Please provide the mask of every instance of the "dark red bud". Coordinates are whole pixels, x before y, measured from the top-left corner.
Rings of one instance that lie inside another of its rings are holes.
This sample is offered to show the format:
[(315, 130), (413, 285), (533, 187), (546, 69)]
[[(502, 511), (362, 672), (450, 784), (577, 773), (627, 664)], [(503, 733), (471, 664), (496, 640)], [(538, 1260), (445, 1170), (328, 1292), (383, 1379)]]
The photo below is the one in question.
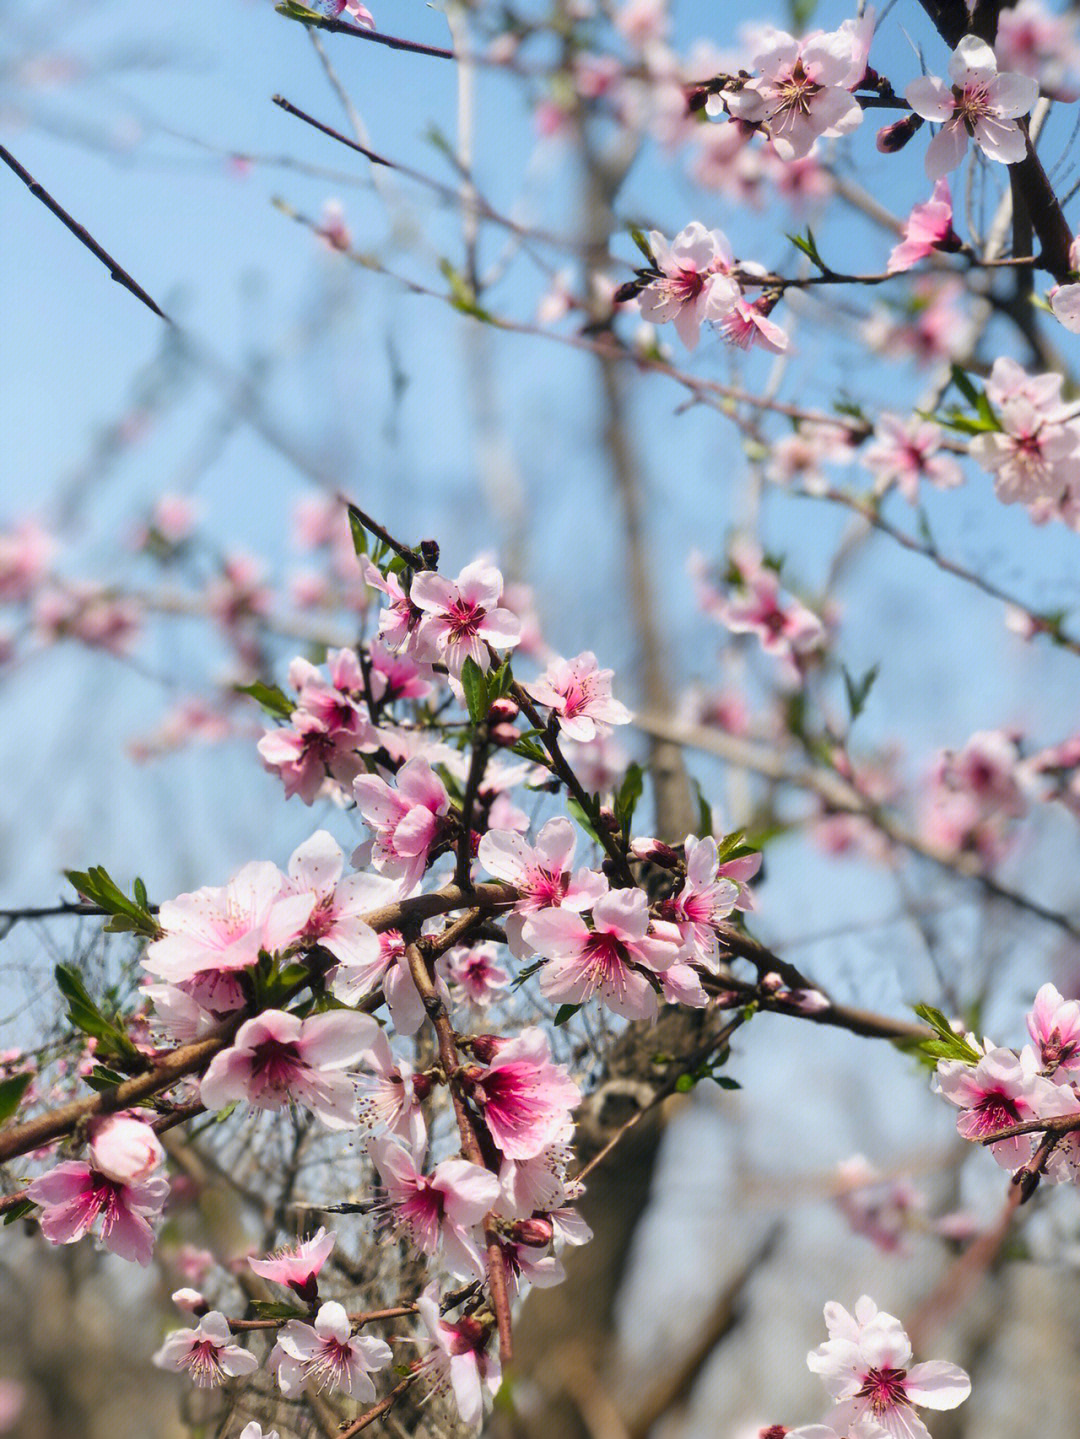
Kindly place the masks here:
[(778, 1424), (761, 1429), (758, 1439), (784, 1439), (789, 1432), (788, 1427)]
[(610, 833), (615, 835), (619, 830), (619, 823), (612, 809), (605, 807), (599, 811), (599, 819), (600, 825)]
[(898, 153), (911, 139), (924, 122), (921, 117), (913, 114), (880, 129), (876, 138), (876, 147), (880, 153)]
[(709, 96), (709, 91), (705, 88), (700, 87), (690, 90), (687, 94), (687, 105), (689, 113), (693, 114), (704, 109), (707, 103)]
[(520, 708), (514, 700), (504, 697), (494, 700), (488, 709), (488, 721), (494, 724), (516, 720), (520, 712)]
[(653, 837), (638, 837), (631, 842), (631, 851), (635, 858), (657, 864), (667, 868), (676, 868), (682, 861), (682, 856), (671, 846)]
[(433, 1086), (433, 1080), (423, 1072), (412, 1076), (412, 1088), (414, 1097), (419, 1101), (424, 1101), (430, 1096)]
[(513, 1226), (513, 1237), (517, 1242), (532, 1247), (540, 1247), (549, 1243), (552, 1239), (554, 1230), (551, 1221), (545, 1218), (533, 1218), (520, 1221)]
[(642, 287), (641, 282), (636, 279), (625, 283), (617, 289), (613, 298), (615, 304), (624, 303), (635, 299)]
[(493, 1034), (483, 1034), (473, 1037), (469, 1042), (469, 1047), (476, 1058), (483, 1063), (489, 1064), (507, 1041), (501, 1037)]
[(437, 569), (440, 553), (439, 544), (434, 540), (427, 539), (420, 542), (420, 552), (426, 566), (430, 569)]
[(494, 745), (504, 748), (510, 748), (517, 742), (520, 737), (515, 725), (509, 722), (494, 724), (489, 730), (489, 738)]
[(954, 253), (959, 251), (963, 248), (964, 242), (951, 225), (948, 234), (934, 244), (933, 248), (948, 253)]

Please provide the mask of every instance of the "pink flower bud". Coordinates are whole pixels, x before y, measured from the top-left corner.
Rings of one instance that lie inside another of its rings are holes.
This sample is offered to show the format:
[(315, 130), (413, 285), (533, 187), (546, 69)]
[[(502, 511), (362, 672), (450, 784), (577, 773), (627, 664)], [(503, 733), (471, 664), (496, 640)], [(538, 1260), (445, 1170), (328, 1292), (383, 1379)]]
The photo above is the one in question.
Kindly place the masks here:
[(488, 720), (493, 723), (508, 722), (515, 720), (520, 712), (519, 706), (512, 700), (506, 697), (502, 697), (493, 701), (488, 710)]
[(639, 837), (631, 841), (630, 850), (634, 857), (640, 860), (649, 861), (668, 868), (675, 868), (682, 860), (681, 855), (669, 845), (655, 838), (649, 837)]
[(507, 721), (493, 725), (489, 732), (489, 737), (494, 744), (503, 748), (510, 748), (517, 742), (520, 736), (515, 726)]
[(107, 1115), (91, 1121), (89, 1132), (89, 1152), (91, 1165), (98, 1172), (114, 1182), (128, 1185), (142, 1183), (165, 1159), (163, 1147), (148, 1123), (126, 1115)]
[(778, 993), (783, 987), (783, 982), (780, 976), (774, 972), (770, 972), (762, 976), (759, 985), (760, 989), (765, 993), (771, 995)]
[(172, 1301), (182, 1310), (199, 1315), (209, 1312), (209, 1305), (204, 1296), (198, 1291), (192, 1288), (180, 1288), (171, 1295)]
[(538, 1247), (548, 1244), (553, 1236), (553, 1226), (550, 1220), (536, 1217), (520, 1221), (514, 1226), (513, 1234), (516, 1242), (530, 1246)]
[(499, 1050), (507, 1042), (502, 1038), (492, 1034), (482, 1034), (471, 1038), (470, 1045), (471, 1051), (479, 1061), (485, 1064), (490, 1064)]

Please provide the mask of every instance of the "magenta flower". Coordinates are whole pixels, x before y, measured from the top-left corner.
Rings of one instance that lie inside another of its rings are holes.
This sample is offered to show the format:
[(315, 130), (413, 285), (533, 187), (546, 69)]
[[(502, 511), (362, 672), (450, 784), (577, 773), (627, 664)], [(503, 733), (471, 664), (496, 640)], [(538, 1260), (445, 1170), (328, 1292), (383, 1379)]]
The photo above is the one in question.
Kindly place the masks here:
[(571, 660), (553, 659), (540, 679), (530, 683), (527, 688), (534, 698), (559, 716), (561, 730), (575, 740), (589, 742), (611, 725), (630, 723), (631, 713), (611, 695), (612, 669), (598, 669), (596, 657), (592, 652), (585, 652)]
[(950, 188), (946, 179), (940, 177), (935, 183), (931, 200), (915, 205), (905, 225), (904, 238), (890, 253), (887, 268), (890, 274), (905, 271), (938, 250), (956, 250), (961, 243), (953, 228), (953, 212)]
[(720, 231), (708, 231), (699, 221), (694, 221), (680, 232), (670, 244), (659, 231), (652, 231), (649, 236), (650, 248), (660, 277), (651, 281), (639, 294), (639, 307), (644, 319), (657, 323), (673, 322), (677, 333), (688, 350), (697, 346), (701, 322), (721, 320), (740, 294), (739, 286), (729, 273), (735, 261), (728, 239)]
[[(1039, 1075), (1035, 1055), (1026, 1047), (1019, 1056), (1007, 1048), (990, 1049), (975, 1066), (956, 1060), (939, 1062), (936, 1074), (937, 1086), (944, 1097), (961, 1110), (957, 1125), (958, 1132), (966, 1139), (979, 1142), (986, 1136), (1015, 1124), (1038, 1118), (1055, 1086)], [(1014, 1169), (1032, 1156), (1035, 1141), (1033, 1135), (1020, 1135), (988, 1146), (997, 1163), (1005, 1168)]]
[(808, 1367), (820, 1376), (837, 1405), (831, 1417), (838, 1432), (855, 1439), (880, 1439), (883, 1433), (897, 1439), (931, 1439), (926, 1428), (912, 1406), (943, 1410), (955, 1408), (970, 1395), (970, 1379), (961, 1368), (945, 1361), (932, 1361), (909, 1366), (912, 1355), (910, 1340), (897, 1319), (878, 1310), (874, 1302), (864, 1295), (857, 1303), (854, 1317), (835, 1302), (826, 1306), (826, 1317), (831, 1337), (807, 1356)]
[(736, 119), (766, 126), (775, 152), (786, 162), (806, 157), (818, 136), (837, 137), (853, 132), (863, 121), (862, 109), (849, 91), (863, 78), (870, 34), (850, 26), (829, 34), (818, 32), (799, 41), (789, 34), (769, 26), (753, 64), (761, 76), (746, 83), (740, 91), (716, 97)]
[(512, 953), (520, 959), (533, 952), (523, 938), (523, 927), (528, 917), (545, 909), (563, 907), (573, 910), (587, 910), (608, 890), (608, 882), (604, 876), (583, 867), (573, 874), (570, 869), (576, 845), (575, 829), (568, 819), (559, 817), (546, 822), (539, 833), (535, 847), (531, 846), (515, 832), (492, 829), (482, 836), (477, 852), (480, 862), (489, 873), (515, 887), (519, 894), (513, 912), (506, 919), (507, 940)]
[(209, 1110), (218, 1111), (234, 1101), (245, 1100), (259, 1108), (278, 1109), (294, 1101), (310, 1109), (330, 1129), (356, 1128), (355, 1086), (343, 1070), (357, 1062), (371, 1047), (379, 1026), (369, 1016), (341, 1010), (318, 1014), (302, 1020), (293, 1014), (269, 1010), (242, 1024), (231, 1047), (215, 1055), (202, 1081), (199, 1096)]
[(775, 305), (775, 299), (762, 296), (751, 303), (740, 297), (717, 323), (724, 340), (746, 351), (755, 345), (772, 353), (784, 353), (790, 343), (788, 334), (768, 316)]
[(722, 621), (732, 633), (749, 633), (758, 635), (762, 649), (798, 671), (803, 658), (822, 646), (825, 636), (824, 625), (810, 610), (793, 598), (781, 599), (780, 580), (774, 571), (763, 566), (743, 576), (743, 591), (724, 602)]
[(66, 1244), (78, 1241), (100, 1220), (100, 1237), (106, 1248), (122, 1257), (145, 1266), (150, 1262), (155, 1236), (150, 1221), (160, 1215), (169, 1191), (168, 1181), (163, 1177), (153, 1177), (132, 1183), (118, 1182), (79, 1161), (64, 1161), (27, 1186), (27, 1197), (42, 1208), (39, 1222), (45, 1237), (53, 1244)]
[(441, 958), (440, 965), (446, 978), (461, 990), (470, 1003), (479, 1008), (487, 1008), (510, 984), (510, 974), (496, 963), (497, 949), (493, 943), (483, 942), (478, 944), (454, 947)]
[(227, 1320), (219, 1311), (212, 1311), (203, 1317), (195, 1328), (174, 1331), (167, 1336), (162, 1346), (153, 1356), (153, 1362), (157, 1367), (187, 1374), (197, 1387), (211, 1387), (223, 1383), (226, 1378), (249, 1374), (259, 1367), (257, 1358), (246, 1349), (230, 1342), (231, 1336)]
[(420, 881), (427, 866), (429, 852), (445, 828), (441, 821), (449, 809), (449, 794), (426, 760), (415, 757), (402, 766), (393, 785), (376, 775), (362, 775), (354, 781), (353, 790), (359, 811), (375, 837), (372, 861), (383, 874), (400, 880), (404, 889), (410, 889)]
[(466, 658), (471, 658), (483, 670), (490, 668), (489, 648), (513, 649), (521, 638), (521, 623), (512, 612), (499, 606), (503, 585), (502, 576), (494, 566), (479, 560), (465, 567), (454, 582), (431, 571), (421, 572), (414, 577), (410, 591), (411, 602), (423, 612), (417, 636), (423, 646), (434, 650), (453, 677), (459, 677)]
[(337, 1235), (320, 1227), (314, 1235), (291, 1248), (285, 1248), (264, 1259), (248, 1259), (248, 1265), (255, 1274), (270, 1281), (293, 1288), (301, 1297), (313, 1299), (317, 1289), (317, 1277), (334, 1247)]
[(277, 952), (295, 943), (315, 904), (314, 894), (296, 895), (285, 889), (285, 878), (271, 862), (253, 862), (243, 867), (223, 888), (208, 887), (163, 903), (158, 918), (165, 935), (147, 945), (143, 966), (153, 974), (177, 985), (207, 971), (239, 970), (256, 964), (260, 951)]
[(862, 462), (876, 477), (875, 492), (882, 495), (895, 485), (911, 505), (919, 500), (919, 481), (924, 478), (939, 488), (951, 488), (963, 483), (963, 473), (958, 463), (948, 455), (939, 453), (944, 437), (942, 430), (934, 422), (914, 416), (906, 421), (896, 416), (883, 413), (879, 418), (875, 438), (862, 455)]
[(378, 1170), (386, 1193), (386, 1209), (394, 1225), (420, 1251), (431, 1256), (440, 1252), (448, 1271), (461, 1278), (483, 1278), (484, 1265), (474, 1232), (499, 1195), (499, 1180), (488, 1170), (463, 1159), (449, 1159), (435, 1166), (430, 1175), (424, 1175), (410, 1152), (392, 1139), (383, 1139), (370, 1142), (369, 1153)]
[(276, 1370), (277, 1381), (284, 1395), (300, 1393), (311, 1383), (319, 1390), (342, 1390), (361, 1402), (374, 1401), (375, 1389), (369, 1375), (391, 1362), (392, 1353), (385, 1341), (372, 1337), (353, 1335), (346, 1311), (340, 1303), (331, 1302), (320, 1305), (313, 1326), (291, 1319), (282, 1328), (268, 1361), (269, 1367)]
[(676, 962), (679, 948), (677, 932), (674, 941), (651, 934), (647, 898), (641, 890), (611, 891), (595, 903), (592, 913), (592, 929), (579, 915), (564, 909), (543, 911), (529, 918), (523, 930), (525, 941), (549, 961), (541, 971), (540, 986), (545, 997), (560, 1003), (583, 1004), (596, 995), (616, 1013), (631, 1019), (654, 1019), (657, 1007), (655, 990), (643, 970), (661, 972)]
[(472, 1316), (465, 1316), (455, 1323), (441, 1320), (435, 1286), (429, 1286), (416, 1303), (432, 1347), (421, 1367), (432, 1377), (434, 1393), (448, 1387), (452, 1389), (461, 1419), (465, 1424), (475, 1426), (483, 1419), (485, 1393), (494, 1396), (501, 1384), (501, 1368), (497, 1354), (487, 1352), (490, 1330)]
[(528, 1027), (512, 1040), (500, 1043), (488, 1068), (472, 1077), (472, 1098), (481, 1111), (492, 1139), (506, 1159), (529, 1160), (550, 1146), (567, 1140), (572, 1132), (571, 1110), (580, 1102), (580, 1091), (564, 1067), (552, 1062), (548, 1037), (537, 1027)]
[(1032, 1009), (1027, 1018), (1027, 1027), (1033, 1041), (1038, 1048), (1042, 1069), (1050, 1073), (1080, 1071), (1080, 1001), (1074, 1000), (1066, 1001), (1052, 983), (1046, 983), (1039, 989)]
[(949, 63), (950, 86), (936, 76), (922, 76), (909, 83), (904, 94), (915, 113), (942, 126), (927, 148), (925, 164), (928, 177), (935, 181), (957, 167), (965, 156), (969, 135), (990, 159), (1012, 165), (1024, 159), (1027, 140), (1016, 119), (1029, 113), (1038, 96), (1038, 81), (1015, 72), (999, 74), (994, 53), (984, 40), (969, 34), (961, 39)]
[(129, 1186), (142, 1183), (164, 1162), (165, 1154), (160, 1142), (149, 1123), (126, 1114), (109, 1114), (91, 1119), (88, 1133), (90, 1162), (93, 1169), (116, 1184)]

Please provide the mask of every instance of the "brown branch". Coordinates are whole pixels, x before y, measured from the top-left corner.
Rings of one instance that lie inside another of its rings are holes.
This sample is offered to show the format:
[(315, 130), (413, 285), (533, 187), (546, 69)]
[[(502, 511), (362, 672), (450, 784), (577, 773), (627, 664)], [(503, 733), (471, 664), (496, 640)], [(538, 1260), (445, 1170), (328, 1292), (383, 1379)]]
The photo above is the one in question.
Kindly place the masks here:
[(404, 1379), (381, 1401), (339, 1432), (338, 1439), (352, 1439), (390, 1410), (418, 1378), (418, 1373), (412, 1373)]
[[(412, 977), (436, 1035), (440, 1060), (450, 1093), (464, 1157), (472, 1163), (486, 1168), (476, 1128), (462, 1091), (458, 1073), (460, 1067), (456, 1041), (448, 1013), (432, 979), (427, 959), (415, 941), (406, 946), (406, 957)], [(509, 1365), (513, 1354), (510, 1306), (505, 1267), (494, 1214), (490, 1213), (484, 1219), (488, 1286), (499, 1334), (500, 1356), (504, 1367)]]
[(153, 299), (115, 259), (96, 241), (86, 228), (71, 216), (40, 183), (36, 181), (4, 146), (0, 144), (0, 158), (23, 182), (34, 196), (39, 200), (63, 223), (82, 245), (90, 251), (109, 271), (110, 278), (129, 291), (157, 316), (172, 326), (173, 321), (164, 313)]
[(278, 9), (288, 18), (296, 20), (300, 23), (332, 33), (346, 35), (352, 38), (358, 38), (396, 50), (449, 60), (458, 60), (457, 56), (453, 50), (389, 35), (348, 22), (310, 12), (310, 18), (297, 16), (284, 9)]

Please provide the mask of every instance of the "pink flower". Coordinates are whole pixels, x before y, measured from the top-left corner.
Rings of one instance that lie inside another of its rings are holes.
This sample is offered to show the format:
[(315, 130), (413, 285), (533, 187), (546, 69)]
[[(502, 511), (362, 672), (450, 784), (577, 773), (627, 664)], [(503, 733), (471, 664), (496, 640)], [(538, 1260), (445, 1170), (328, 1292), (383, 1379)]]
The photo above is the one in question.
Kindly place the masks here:
[(483, 1418), (485, 1390), (493, 1397), (501, 1385), (501, 1367), (497, 1355), (487, 1351), (491, 1331), (472, 1316), (465, 1316), (455, 1323), (441, 1320), (435, 1287), (429, 1285), (417, 1302), (418, 1311), (433, 1347), (423, 1362), (423, 1369), (431, 1375), (436, 1392), (448, 1386), (452, 1388), (460, 1417), (465, 1424), (477, 1426)]
[(443, 956), (440, 962), (447, 979), (462, 990), (469, 1001), (479, 1008), (485, 1008), (505, 990), (510, 982), (510, 974), (496, 963), (497, 947), (489, 941), (478, 944), (454, 947)]
[[(818, 136), (835, 137), (849, 134), (863, 122), (863, 111), (850, 92), (865, 72), (870, 33), (849, 27), (830, 33), (817, 32), (800, 40), (771, 26), (765, 32), (752, 66), (762, 72), (758, 78), (748, 81), (739, 92), (723, 94), (722, 102), (736, 119), (767, 126), (772, 145), (782, 160), (789, 161), (806, 157)], [(711, 102), (708, 107), (714, 114), (718, 106)]]
[(360, 752), (372, 752), (379, 743), (361, 696), (365, 693), (364, 678), (355, 651), (345, 649), (328, 652), (329, 683), (318, 668), (301, 658), (294, 659), (289, 670), (289, 682), (299, 697), (288, 727), (273, 729), (264, 734), (257, 747), (266, 767), (279, 772), (288, 798), (297, 793), (309, 805), (323, 791), (329, 778), (347, 786), (363, 768)]
[(1051, 1073), (1080, 1071), (1080, 1001), (1074, 1000), (1066, 1001), (1052, 983), (1046, 983), (1039, 989), (1032, 1009), (1027, 1018), (1027, 1027), (1033, 1041), (1038, 1048), (1042, 1069)]
[(938, 454), (944, 438), (941, 428), (933, 422), (914, 416), (906, 421), (894, 415), (882, 414), (879, 419), (875, 438), (862, 455), (862, 462), (876, 477), (875, 493), (884, 494), (895, 484), (909, 503), (915, 505), (919, 497), (919, 481), (923, 477), (941, 489), (962, 485), (964, 475), (958, 463), (949, 456)]
[(299, 895), (314, 895), (314, 906), (298, 941), (306, 945), (318, 944), (346, 966), (365, 966), (380, 958), (379, 937), (361, 917), (376, 907), (374, 876), (355, 874), (341, 879), (345, 856), (328, 831), (319, 830), (295, 851), (289, 861), (290, 887)]
[(9, 529), (0, 530), (0, 602), (11, 603), (27, 600), (46, 577), (49, 565), (57, 547), (54, 538), (34, 520), (27, 519)]
[[(988, 1135), (1015, 1124), (1039, 1118), (1047, 1096), (1054, 1089), (1049, 1081), (1039, 1077), (1035, 1055), (1026, 1047), (1019, 1056), (1009, 1049), (997, 1048), (989, 1050), (974, 1067), (960, 1060), (944, 1061), (938, 1064), (936, 1083), (943, 1096), (962, 1111), (957, 1122), (957, 1130), (966, 1140), (979, 1141)], [(1035, 1141), (1032, 1135), (1022, 1135), (1002, 1140), (989, 1146), (997, 1164), (1013, 1170), (1032, 1156)]]
[(211, 1387), (223, 1383), (226, 1378), (249, 1374), (259, 1367), (257, 1358), (245, 1348), (231, 1343), (228, 1322), (222, 1313), (212, 1311), (203, 1317), (195, 1328), (174, 1331), (167, 1336), (162, 1347), (153, 1355), (153, 1363), (160, 1368), (186, 1373), (198, 1387)]
[(372, 1337), (352, 1335), (350, 1322), (343, 1306), (335, 1301), (320, 1305), (313, 1326), (291, 1319), (282, 1328), (267, 1363), (274, 1370), (283, 1394), (292, 1395), (301, 1392), (312, 1382), (317, 1390), (342, 1390), (361, 1403), (375, 1400), (375, 1389), (369, 1375), (391, 1362), (392, 1353), (385, 1341)]
[(716, 842), (711, 836), (701, 839), (689, 835), (685, 842), (686, 880), (681, 890), (661, 912), (678, 927), (684, 946), (684, 958), (703, 964), (714, 973), (719, 973), (718, 937), (721, 923), (738, 906), (739, 888), (729, 879), (720, 877), (718, 871), (718, 854)]
[(53, 1244), (68, 1244), (81, 1239), (101, 1219), (100, 1235), (105, 1247), (124, 1258), (145, 1266), (150, 1262), (155, 1236), (149, 1221), (159, 1216), (169, 1192), (169, 1182), (163, 1177), (150, 1178), (130, 1184), (116, 1181), (80, 1162), (66, 1160), (27, 1186), (27, 1197), (42, 1208), (40, 1226), (47, 1239)]
[(389, 605), (379, 612), (379, 636), (390, 649), (396, 651), (407, 648), (415, 661), (426, 662), (436, 657), (418, 643), (418, 629), (424, 614), (405, 592), (397, 575), (390, 571), (384, 576), (365, 555), (360, 561), (361, 570), (366, 584), (386, 595)]
[[(410, 1035), (417, 1032), (424, 1020), (425, 1012), (408, 964), (404, 939), (399, 930), (387, 929), (378, 934), (374, 952), (364, 961), (342, 963), (335, 967), (330, 979), (332, 993), (343, 1002), (352, 1005), (381, 987), (396, 1031), (400, 1035)], [(439, 978), (436, 983), (441, 997), (448, 1002), (450, 997), (443, 980)], [(370, 881), (380, 880), (382, 876), (357, 876)]]
[(580, 1102), (580, 1091), (563, 1066), (552, 1063), (548, 1038), (539, 1028), (529, 1027), (512, 1040), (501, 1042), (488, 1068), (471, 1078), (471, 1092), (494, 1142), (505, 1157), (515, 1160), (529, 1160), (550, 1146), (567, 1140), (573, 1130), (570, 1112)]
[(424, 613), (417, 633), (421, 645), (433, 649), (443, 661), (452, 676), (459, 677), (466, 658), (471, 658), (483, 671), (490, 668), (489, 646), (498, 649), (514, 649), (521, 637), (521, 622), (508, 609), (498, 608), (503, 586), (502, 576), (494, 566), (479, 560), (465, 567), (454, 582), (429, 570), (415, 575), (410, 590), (410, 601)]
[(905, 225), (904, 240), (890, 252), (887, 268), (890, 274), (908, 270), (920, 260), (929, 256), (936, 250), (956, 250), (960, 243), (952, 224), (953, 215), (951, 193), (947, 180), (940, 178), (935, 183), (931, 199), (914, 207)]
[(922, 1208), (922, 1197), (906, 1178), (891, 1179), (882, 1175), (859, 1154), (837, 1166), (838, 1186), (835, 1195), (836, 1203), (855, 1233), (865, 1236), (883, 1252), (893, 1253), (902, 1250), (904, 1233), (910, 1226), (912, 1212)]
[(820, 1376), (837, 1405), (832, 1417), (837, 1430), (853, 1439), (879, 1439), (883, 1433), (898, 1439), (929, 1439), (928, 1431), (913, 1410), (913, 1405), (940, 1410), (954, 1409), (970, 1395), (970, 1379), (961, 1368), (945, 1361), (931, 1361), (909, 1367), (912, 1354), (910, 1342), (898, 1320), (878, 1310), (874, 1302), (864, 1295), (857, 1303), (854, 1317), (836, 1303), (827, 1304), (825, 1314), (831, 1337), (807, 1356), (808, 1367)]
[(598, 669), (596, 657), (592, 652), (585, 652), (571, 660), (554, 659), (541, 677), (526, 687), (537, 701), (559, 715), (561, 730), (573, 739), (586, 742), (591, 741), (599, 731), (606, 732), (609, 725), (630, 723), (631, 713), (611, 695), (612, 669)]
[(357, 1077), (356, 1084), (360, 1096), (358, 1107), (360, 1127), (370, 1132), (386, 1130), (403, 1138), (413, 1150), (419, 1150), (425, 1142), (425, 1126), (419, 1100), (430, 1091), (430, 1082), (421, 1076), (414, 1079), (412, 1066), (405, 1060), (395, 1061), (384, 1031), (379, 1030), (362, 1061), (364, 1068)]
[(1077, 99), (1076, 76), (1080, 66), (1076, 13), (1054, 14), (1048, 11), (1042, 0), (1020, 0), (1014, 7), (1004, 8), (998, 18), (995, 52), (1003, 68), (1023, 73), (1037, 80), (1043, 94), (1068, 103)]
[(500, 1183), (494, 1173), (463, 1159), (449, 1159), (435, 1166), (430, 1175), (423, 1175), (408, 1149), (390, 1139), (371, 1140), (368, 1151), (381, 1176), (387, 1197), (386, 1207), (396, 1228), (421, 1252), (431, 1255), (440, 1252), (447, 1269), (457, 1277), (482, 1278), (485, 1268), (474, 1232), (498, 1197)]
[(732, 633), (750, 633), (758, 636), (763, 651), (781, 660), (797, 674), (801, 673), (802, 661), (825, 643), (824, 625), (810, 610), (793, 598), (782, 599), (780, 580), (776, 572), (762, 565), (742, 574), (741, 592), (723, 602), (720, 618)]
[(994, 493), (1003, 503), (1059, 501), (1069, 489), (1080, 487), (1080, 422), (1064, 420), (1053, 412), (1037, 406), (1025, 394), (1002, 399), (997, 412), (1002, 429), (977, 434), (971, 442), (970, 453), (982, 467), (994, 475)]
[(310, 1108), (328, 1128), (345, 1129), (357, 1127), (354, 1085), (342, 1071), (359, 1060), (370, 1048), (379, 1026), (369, 1016), (340, 1010), (317, 1014), (304, 1020), (283, 1011), (268, 1010), (241, 1025), (232, 1047), (215, 1055), (202, 1081), (199, 1095), (208, 1109), (216, 1111), (235, 1101), (245, 1100), (259, 1108), (278, 1109), (293, 1101)]
[(725, 340), (744, 350), (756, 345), (772, 353), (782, 353), (788, 349), (789, 338), (786, 332), (768, 317), (776, 299), (763, 296), (751, 303), (740, 297), (717, 323), (719, 329)]
[(936, 181), (958, 166), (965, 156), (969, 133), (987, 157), (1004, 164), (1016, 164), (1026, 156), (1026, 140), (1016, 118), (1028, 114), (1038, 96), (1038, 81), (1015, 72), (998, 73), (996, 57), (985, 41), (969, 34), (960, 39), (949, 65), (950, 86), (936, 76), (922, 76), (909, 83), (904, 95), (917, 115), (943, 125), (926, 150), (926, 171), (929, 178)]
[(1048, 300), (1053, 314), (1066, 330), (1072, 333), (1080, 333), (1080, 283), (1069, 283), (1064, 285), (1054, 285), (1048, 293)]
[(128, 1186), (142, 1183), (164, 1162), (165, 1153), (150, 1124), (129, 1115), (110, 1114), (93, 1118), (89, 1128), (89, 1157), (93, 1169), (117, 1185)]
[(376, 775), (362, 775), (354, 781), (353, 790), (360, 813), (375, 835), (372, 861), (383, 874), (401, 881), (403, 888), (410, 889), (420, 881), (427, 866), (429, 852), (445, 827), (439, 822), (449, 809), (449, 794), (426, 760), (415, 757), (403, 765), (396, 775), (396, 787)]
[(677, 931), (669, 927), (676, 940), (652, 935), (647, 899), (641, 890), (611, 891), (593, 905), (591, 930), (580, 916), (566, 909), (546, 910), (531, 916), (524, 927), (524, 940), (548, 961), (540, 975), (540, 988), (545, 997), (560, 1003), (582, 1004), (597, 994), (610, 1009), (629, 1019), (653, 1019), (656, 1013), (656, 992), (643, 970), (657, 972), (669, 968), (678, 958)]
[(677, 333), (688, 350), (697, 346), (701, 322), (722, 319), (739, 295), (739, 286), (729, 273), (735, 259), (727, 238), (720, 231), (708, 231), (700, 222), (694, 221), (682, 230), (669, 245), (659, 231), (650, 232), (649, 242), (659, 277), (651, 281), (639, 294), (640, 311), (645, 320), (657, 323), (673, 322)]
[(570, 869), (576, 845), (576, 833), (570, 821), (560, 817), (546, 822), (539, 833), (535, 848), (512, 831), (489, 830), (481, 839), (477, 851), (480, 862), (489, 873), (515, 887), (518, 893), (513, 912), (506, 920), (507, 937), (512, 953), (520, 959), (532, 953), (523, 936), (523, 927), (528, 917), (545, 909), (563, 907), (578, 911), (588, 909), (607, 891), (608, 883), (604, 876), (583, 867), (573, 874)]
[(265, 1259), (248, 1259), (248, 1265), (256, 1275), (276, 1283), (290, 1287), (304, 1299), (313, 1299), (317, 1291), (317, 1277), (334, 1247), (337, 1235), (321, 1226), (314, 1235), (291, 1248), (286, 1248)]
[(240, 870), (225, 887), (202, 889), (162, 903), (158, 917), (165, 936), (148, 944), (143, 964), (149, 972), (173, 983), (181, 983), (207, 971), (240, 970), (256, 964), (260, 951), (276, 952), (294, 943), (314, 907), (315, 895), (282, 894), (286, 879), (271, 862), (252, 862)]

